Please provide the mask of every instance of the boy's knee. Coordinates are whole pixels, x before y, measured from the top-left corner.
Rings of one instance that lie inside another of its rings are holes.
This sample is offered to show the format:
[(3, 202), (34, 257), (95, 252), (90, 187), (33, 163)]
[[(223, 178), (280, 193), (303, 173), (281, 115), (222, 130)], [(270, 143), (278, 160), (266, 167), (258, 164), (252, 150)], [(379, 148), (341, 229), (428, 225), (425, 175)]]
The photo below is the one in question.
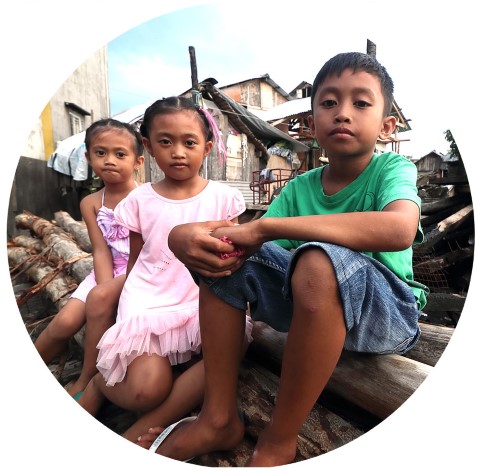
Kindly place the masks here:
[(332, 308), (336, 304), (340, 305), (339, 287), (334, 267), (328, 255), (322, 249), (309, 249), (302, 253), (299, 257), (291, 278), (291, 284), (293, 301), (295, 305), (305, 312), (319, 312), (326, 303)]
[(323, 286), (328, 281), (336, 283), (336, 274), (329, 256), (322, 249), (316, 248), (310, 248), (312, 249), (305, 250), (299, 255), (294, 269), (292, 275), (292, 287), (295, 283), (300, 286), (316, 284)]

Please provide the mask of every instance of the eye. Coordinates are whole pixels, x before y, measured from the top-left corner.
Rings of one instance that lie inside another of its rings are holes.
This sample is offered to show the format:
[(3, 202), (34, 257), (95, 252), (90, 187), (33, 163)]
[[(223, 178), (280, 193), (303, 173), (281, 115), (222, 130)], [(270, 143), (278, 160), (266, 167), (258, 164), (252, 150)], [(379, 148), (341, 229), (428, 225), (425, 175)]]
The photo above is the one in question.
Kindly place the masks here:
[(331, 99), (326, 99), (321, 102), (320, 105), (325, 108), (330, 108), (334, 107), (337, 103), (335, 100)]
[(121, 159), (125, 158), (127, 154), (126, 153), (122, 151), (118, 151), (116, 154), (117, 157)]
[(359, 100), (355, 102), (354, 105), (359, 108), (366, 108), (372, 105), (369, 104), (369, 103), (363, 100)]
[(106, 156), (104, 155), (106, 154), (105, 151), (101, 150), (95, 150), (94, 154), (100, 157)]
[(193, 147), (198, 143), (192, 139), (190, 139), (186, 141), (185, 144), (188, 147)]
[(168, 145), (172, 142), (170, 140), (166, 138), (163, 138), (159, 140), (159, 144), (164, 145)]

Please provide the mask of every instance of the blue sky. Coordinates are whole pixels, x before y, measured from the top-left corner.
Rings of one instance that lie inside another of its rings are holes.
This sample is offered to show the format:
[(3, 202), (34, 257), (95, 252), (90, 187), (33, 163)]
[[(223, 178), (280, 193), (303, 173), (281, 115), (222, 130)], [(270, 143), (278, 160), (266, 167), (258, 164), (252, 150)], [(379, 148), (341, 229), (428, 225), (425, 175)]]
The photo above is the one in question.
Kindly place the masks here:
[(400, 21), (390, 21), (387, 13), (382, 24), (363, 26), (365, 11), (364, 4), (350, 6), (351, 17), (332, 17), (326, 9), (324, 14), (308, 14), (308, 8), (293, 9), (273, 8), (271, 3), (257, 3), (254, 9), (242, 8), (231, 2), (211, 2), (204, 5), (187, 8), (152, 19), (126, 32), (109, 42), (108, 48), (111, 103), (111, 113), (115, 114), (133, 106), (164, 96), (182, 93), (191, 87), (189, 46), (195, 46), (199, 80), (214, 76), (220, 86), (255, 77), (268, 73), (273, 80), (288, 93), (302, 81), (312, 82), (317, 71), (326, 60), (338, 52), (353, 50), (366, 52), (367, 39), (373, 40), (377, 48), (377, 57), (388, 69), (395, 83), (395, 98), (407, 118), (411, 120), (412, 131), (399, 136), (411, 140), (401, 144), (401, 152), (418, 158), (433, 150), (446, 152), (449, 146), (442, 133), (451, 127), (448, 115), (442, 113), (442, 105), (445, 88), (451, 86), (451, 61), (448, 36), (439, 36), (435, 27), (435, 44), (429, 38), (428, 25), (424, 24), (425, 36), (421, 38), (410, 34), (410, 28), (415, 27), (415, 18), (408, 17), (409, 28), (402, 36), (395, 27)]

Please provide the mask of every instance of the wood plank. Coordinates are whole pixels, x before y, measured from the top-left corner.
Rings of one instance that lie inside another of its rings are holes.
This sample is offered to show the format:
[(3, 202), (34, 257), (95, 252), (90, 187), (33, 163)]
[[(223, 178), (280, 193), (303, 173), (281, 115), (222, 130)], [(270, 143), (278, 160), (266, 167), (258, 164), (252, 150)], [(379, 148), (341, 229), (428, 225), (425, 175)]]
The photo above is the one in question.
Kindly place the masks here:
[(473, 213), (473, 205), (470, 204), (438, 223), (435, 228), (426, 233), (423, 242), (417, 246), (417, 250), (431, 248), (447, 234), (450, 233), (456, 229), (468, 219)]

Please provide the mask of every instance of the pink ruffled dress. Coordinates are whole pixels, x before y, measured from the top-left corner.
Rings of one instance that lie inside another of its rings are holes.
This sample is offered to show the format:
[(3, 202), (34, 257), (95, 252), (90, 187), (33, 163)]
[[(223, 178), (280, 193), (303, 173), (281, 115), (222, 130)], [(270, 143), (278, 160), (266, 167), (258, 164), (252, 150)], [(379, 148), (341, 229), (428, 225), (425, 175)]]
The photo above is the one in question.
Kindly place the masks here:
[(115, 219), (130, 230), (142, 234), (144, 245), (135, 264), (127, 277), (119, 302), (116, 323), (105, 332), (98, 345), (97, 367), (104, 377), (107, 384), (111, 386), (124, 379), (128, 365), (137, 357), (146, 353), (167, 357), (172, 365), (188, 361), (193, 355), (201, 352), (201, 341), (198, 314), (198, 288), (190, 273), (168, 248), (168, 236), (172, 227), (185, 222), (233, 219), (245, 211), (245, 202), (240, 191), (215, 181), (209, 181), (204, 190), (193, 198), (182, 200), (170, 200), (159, 195), (150, 183), (146, 183), (131, 192), (115, 209)]
[[(127, 264), (129, 255), (129, 230), (118, 224), (114, 218), (114, 211), (104, 206), (104, 189), (102, 192), (102, 204), (98, 211), (96, 220), (104, 238), (112, 253), (113, 265), (113, 273), (114, 277), (121, 275), (126, 273)], [(93, 269), (82, 281), (77, 288), (70, 296), (85, 302), (89, 292), (97, 284), (94, 271)]]

